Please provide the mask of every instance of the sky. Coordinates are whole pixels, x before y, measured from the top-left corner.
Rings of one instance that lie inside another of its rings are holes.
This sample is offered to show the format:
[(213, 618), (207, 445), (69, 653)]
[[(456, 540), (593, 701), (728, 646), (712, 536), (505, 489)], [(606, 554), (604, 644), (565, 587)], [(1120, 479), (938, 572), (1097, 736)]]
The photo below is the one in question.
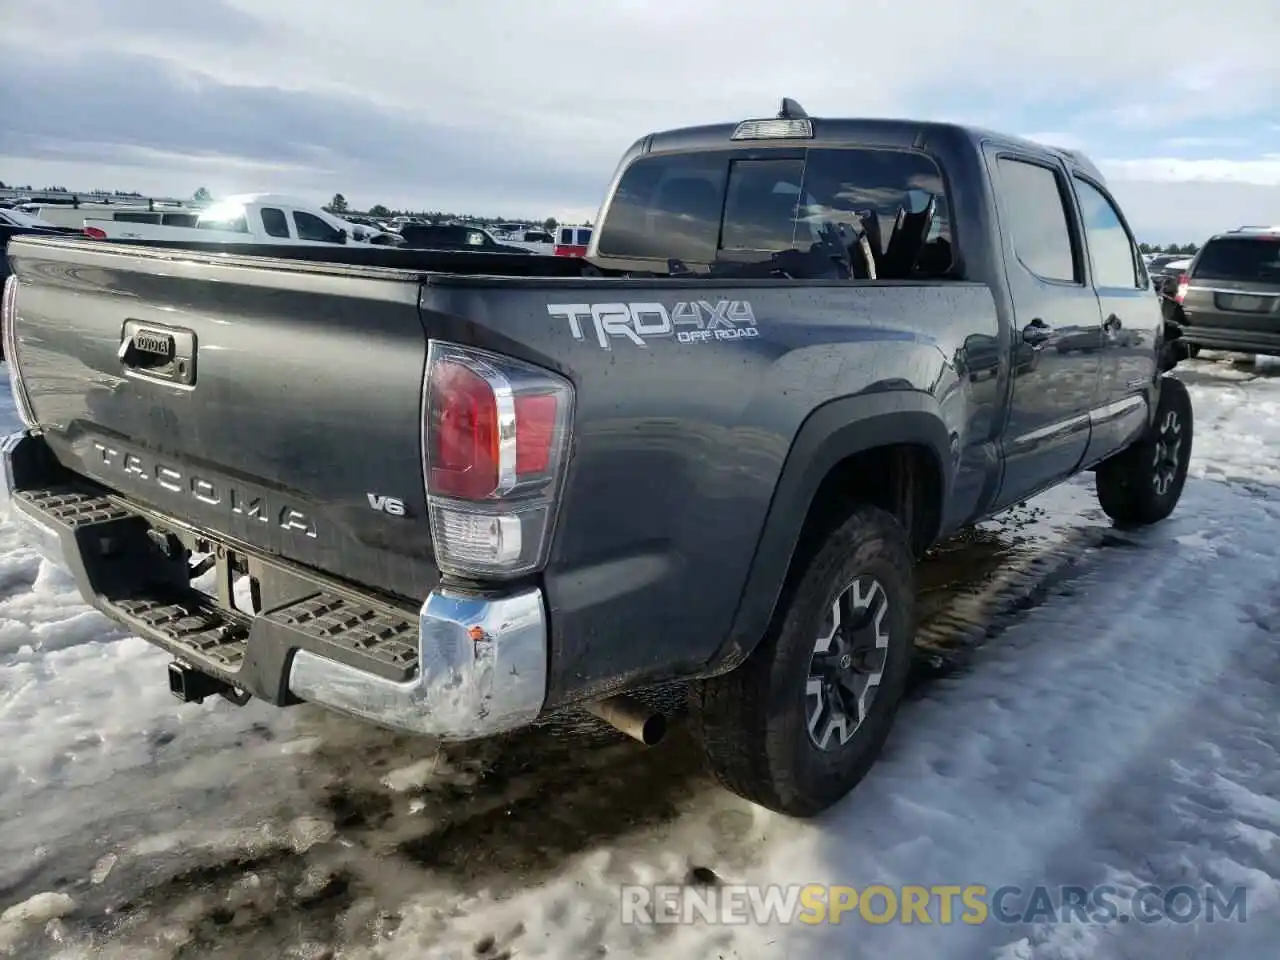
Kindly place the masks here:
[(773, 115), (782, 96), (795, 97), (813, 116), (895, 116), (973, 123), (1084, 150), (1099, 165), (1141, 240), (1186, 243), (1239, 224), (1280, 224), (1280, 28), (1271, 0), (1233, 0), (1207, 8), (1190, 0), (1064, 0), (1046, 5), (1000, 0), (977, 3), (891, 0), (606, 0), (162, 0), (0, 0), (0, 181), (185, 197), (204, 186), (216, 195), (267, 190), (324, 202), (340, 191), (355, 209), (374, 205), (568, 221), (593, 217), (620, 155), (638, 137), (658, 129)]

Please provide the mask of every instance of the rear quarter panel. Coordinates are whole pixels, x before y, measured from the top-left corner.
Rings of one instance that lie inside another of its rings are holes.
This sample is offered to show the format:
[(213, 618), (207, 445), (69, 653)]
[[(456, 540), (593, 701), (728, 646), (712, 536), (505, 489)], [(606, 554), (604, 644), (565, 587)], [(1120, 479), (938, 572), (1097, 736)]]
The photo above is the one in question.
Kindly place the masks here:
[[(485, 281), (453, 278), (423, 288), (426, 327), (442, 337), (521, 357), (564, 373), (576, 387), (574, 447), (545, 584), (553, 628), (550, 705), (677, 673), (697, 674), (726, 639), (738, 609), (775, 490), (797, 433), (813, 411), (836, 398), (894, 394), (907, 406), (931, 411), (944, 422), (954, 455), (945, 470), (953, 476), (964, 451), (988, 440), (997, 403), (997, 319), (991, 293), (985, 285), (965, 283), (833, 285), (768, 282), (724, 287), (676, 281), (531, 281), (484, 287)], [(579, 338), (559, 305), (613, 302), (659, 302), (672, 314), (680, 301), (749, 301), (755, 334), (685, 343), (674, 335), (644, 337), (641, 345), (624, 336), (605, 337), (605, 350), (589, 317), (581, 319)]]

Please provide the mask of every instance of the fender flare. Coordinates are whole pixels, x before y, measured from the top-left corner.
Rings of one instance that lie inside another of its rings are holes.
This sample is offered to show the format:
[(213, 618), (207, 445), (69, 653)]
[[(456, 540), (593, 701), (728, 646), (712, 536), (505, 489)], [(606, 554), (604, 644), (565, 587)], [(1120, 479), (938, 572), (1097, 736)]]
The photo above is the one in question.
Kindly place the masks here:
[(762, 638), (773, 616), (805, 521), (819, 487), (833, 467), (850, 456), (879, 447), (906, 444), (920, 445), (932, 452), (940, 473), (944, 502), (951, 488), (955, 468), (950, 437), (936, 400), (928, 394), (911, 391), (895, 391), (838, 398), (815, 409), (801, 425), (782, 468), (729, 633), (708, 665), (707, 675), (725, 672), (746, 658)]

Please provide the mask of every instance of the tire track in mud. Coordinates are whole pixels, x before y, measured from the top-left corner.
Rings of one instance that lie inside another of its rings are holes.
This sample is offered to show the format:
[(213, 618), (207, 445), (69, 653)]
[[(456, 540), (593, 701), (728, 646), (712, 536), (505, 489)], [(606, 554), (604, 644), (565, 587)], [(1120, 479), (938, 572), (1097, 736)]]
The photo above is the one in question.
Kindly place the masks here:
[[(441, 905), (443, 923), (476, 890), (499, 896), (549, 877), (566, 858), (592, 850), (638, 844), (705, 804), (712, 785), (685, 724), (677, 723), (658, 747), (644, 749), (586, 714), (570, 713), (500, 739), (446, 750), (303, 706), (282, 735), (255, 724), (236, 745), (252, 757), (271, 749), (273, 762), (245, 758), (277, 779), (259, 791), (248, 783), (230, 784), (224, 794), (203, 784), (197, 796), (164, 785), (201, 757), (173, 757), (150, 770), (149, 800), (116, 821), (101, 821), (73, 848), (53, 851), (0, 889), (0, 908), (47, 890), (70, 897), (73, 906), (42, 923), (27, 923), (0, 941), (21, 957), (62, 956), (157, 958), (272, 956), (314, 960), (373, 945), (398, 927), (400, 905), (428, 894)], [(1104, 526), (1099, 511), (1082, 510), (1071, 527), (1046, 533), (1044, 508), (1021, 506), (934, 550), (921, 567), (921, 626), (912, 696), (920, 696), (936, 678), (964, 670), (968, 656), (1054, 592), (1066, 592), (1093, 550), (1130, 543)], [(684, 689), (676, 685), (645, 693), (647, 699), (678, 712)], [(476, 957), (502, 957), (496, 932), (477, 946)], [(190, 804), (193, 824), (184, 829), (181, 811)], [(149, 822), (169, 828), (164, 835), (147, 834)], [(177, 808), (158, 815), (166, 795)], [(116, 787), (122, 805), (130, 791)], [(279, 740), (293, 745), (283, 757)]]

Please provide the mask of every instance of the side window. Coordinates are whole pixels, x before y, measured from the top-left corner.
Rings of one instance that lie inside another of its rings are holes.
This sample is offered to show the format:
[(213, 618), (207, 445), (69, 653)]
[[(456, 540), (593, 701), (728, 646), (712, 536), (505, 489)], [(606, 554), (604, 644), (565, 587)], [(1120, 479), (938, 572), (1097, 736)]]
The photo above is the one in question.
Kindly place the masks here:
[(269, 236), (279, 238), (289, 238), (290, 234), (286, 217), (283, 211), (277, 208), (266, 207), (261, 209), (261, 216), (265, 232)]
[(562, 245), (572, 245), (574, 231), (570, 228), (560, 230), (558, 243)]
[(1068, 217), (1058, 175), (1050, 168), (1032, 163), (1001, 157), (998, 161), (1004, 204), (1010, 222), (1006, 226), (1018, 257), (1027, 268), (1043, 279), (1067, 282), (1079, 282), (1083, 279), (1076, 263)]
[(247, 217), (243, 214), (217, 218), (206, 218), (202, 216), (197, 219), (196, 228), (222, 232), (248, 233)]
[(117, 222), (141, 223), (150, 224), (161, 224), (161, 215), (154, 213), (130, 212), (115, 212), (112, 218)]
[(592, 230), (588, 228), (584, 229), (580, 229), (577, 231), (578, 245), (587, 246), (590, 244), (592, 237)]
[(336, 242), (337, 232), (323, 220), (316, 216), (302, 211), (294, 211), (293, 216), (298, 239), (302, 240), (324, 242)]
[(1138, 251), (1113, 204), (1108, 197), (1088, 182), (1077, 177), (1073, 180), (1080, 205), (1092, 270), (1094, 286), (1098, 288), (1143, 288), (1147, 286)]

